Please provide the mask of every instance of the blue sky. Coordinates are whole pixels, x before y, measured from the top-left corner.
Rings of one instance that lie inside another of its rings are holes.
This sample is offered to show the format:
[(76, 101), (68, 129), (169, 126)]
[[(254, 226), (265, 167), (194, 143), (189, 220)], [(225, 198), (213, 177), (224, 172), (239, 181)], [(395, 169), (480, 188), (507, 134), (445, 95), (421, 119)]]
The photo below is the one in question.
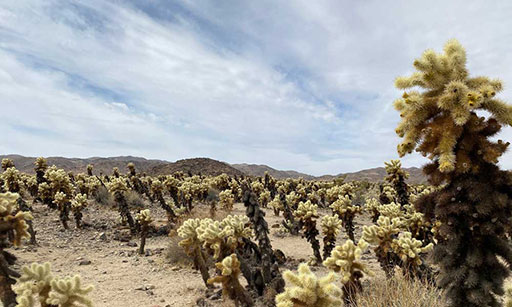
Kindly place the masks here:
[[(400, 117), (390, 104), (400, 94), (393, 86), (394, 77), (411, 73), (413, 60), (429, 47), (439, 51), (447, 39), (456, 38), (467, 48), (470, 73), (500, 78), (506, 83), (502, 98), (510, 101), (512, 78), (512, 30), (512, 3), (508, 1), (487, 2), (479, 1), (239, 1), (38, 1), (0, 1), (0, 153), (15, 153), (34, 156), (59, 156), (78, 157), (132, 155), (172, 161), (192, 157), (209, 157), (232, 163), (249, 163), (266, 164), (279, 169), (292, 169), (316, 175), (337, 173), (382, 166), (383, 162), (397, 157), (396, 146), (400, 140), (393, 132)], [(403, 160), (406, 166), (420, 166), (426, 160), (414, 153)], [(501, 164), (512, 169), (512, 153), (504, 154)], [(512, 140), (512, 129), (506, 128), (500, 136), (507, 140)]]

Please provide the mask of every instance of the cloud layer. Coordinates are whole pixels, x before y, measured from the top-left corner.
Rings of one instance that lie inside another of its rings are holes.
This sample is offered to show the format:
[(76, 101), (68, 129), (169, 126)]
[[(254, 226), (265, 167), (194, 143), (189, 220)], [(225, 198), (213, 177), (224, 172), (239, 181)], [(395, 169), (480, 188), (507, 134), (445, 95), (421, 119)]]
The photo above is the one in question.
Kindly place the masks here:
[[(337, 173), (384, 165), (383, 161), (396, 157), (396, 144), (400, 141), (393, 133), (398, 117), (390, 103), (399, 93), (393, 89), (394, 77), (412, 72), (412, 61), (426, 48), (440, 49), (445, 41), (455, 36), (468, 48), (469, 69), (473, 73), (503, 78), (505, 85), (512, 83), (511, 59), (508, 55), (512, 38), (510, 15), (512, 6), (506, 1), (469, 5), (465, 2), (432, 1), (423, 3), (404, 2), (276, 1), (241, 2), (237, 1), (138, 1), (133, 3), (117, 1), (26, 1), (0, 3), (0, 128), (3, 132), (0, 141), (0, 152), (30, 155), (97, 156), (132, 155), (169, 160), (205, 156), (233, 163), (244, 162), (263, 164), (282, 169), (293, 169), (313, 174)], [(413, 155), (405, 159), (405, 165), (421, 165), (423, 158)], [(512, 155), (508, 154), (502, 158), (504, 167), (512, 167)], [(506, 128), (502, 137), (512, 140), (512, 132)], [(512, 93), (508, 88), (501, 97), (507, 99)]]

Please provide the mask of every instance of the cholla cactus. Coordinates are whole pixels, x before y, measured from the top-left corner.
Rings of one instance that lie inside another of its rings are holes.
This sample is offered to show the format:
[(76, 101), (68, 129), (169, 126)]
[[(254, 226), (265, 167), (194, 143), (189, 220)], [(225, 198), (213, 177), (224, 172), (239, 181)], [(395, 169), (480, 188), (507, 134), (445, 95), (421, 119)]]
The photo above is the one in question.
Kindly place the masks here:
[(22, 267), (23, 275), (17, 279), (16, 285), (14, 287), (17, 294), (18, 294), (17, 301), (19, 307), (30, 307), (35, 306), (35, 295), (42, 306), (68, 307), (79, 306), (84, 306), (93, 307), (92, 301), (87, 296), (94, 288), (93, 286), (81, 287), (81, 278), (77, 275), (73, 277), (57, 278), (52, 275), (49, 262), (42, 265), (34, 263), (29, 267)]
[(380, 216), (377, 222), (377, 225), (367, 226), (363, 226), (363, 230), (362, 239), (371, 244), (376, 245), (374, 250), (378, 260), (387, 277), (390, 278), (394, 273), (394, 268), (398, 261), (397, 257), (394, 253), (392, 248), (393, 240), (400, 231), (401, 223), (399, 218), (390, 219), (389, 217), (384, 216)]
[(87, 196), (84, 194), (77, 194), (73, 200), (71, 202), (71, 209), (74, 215), (77, 229), (82, 227), (81, 221), (83, 216), (82, 214), (82, 210), (87, 206)]
[(1, 162), (1, 166), (4, 171), (8, 170), (7, 169), (15, 166), (13, 161), (11, 159), (7, 158), (3, 158)]
[(405, 181), (410, 175), (402, 169), (400, 160), (392, 160), (389, 162), (385, 162), (385, 168), (388, 175), (385, 180), (392, 184), (397, 194), (397, 202), (404, 205), (409, 203), (409, 193), (410, 193), (408, 185)]
[(355, 296), (357, 293), (362, 291), (362, 285), (360, 280), (365, 274), (370, 275), (374, 275), (364, 264), (359, 261), (363, 253), (368, 246), (368, 243), (361, 239), (356, 246), (352, 240), (348, 240), (341, 246), (337, 246), (333, 251), (330, 257), (323, 262), (324, 266), (337, 273), (341, 274), (342, 278), (344, 298), (346, 305), (351, 305), (355, 300)]
[(277, 194), (272, 201), (270, 201), (268, 205), (272, 208), (275, 216), (279, 216), (280, 215), (280, 211), (284, 211), (284, 207), (280, 199), (280, 195), (278, 194)]
[(16, 294), (11, 290), (11, 284), (14, 284), (14, 277), (18, 277), (17, 273), (8, 267), (14, 264), (16, 257), (5, 250), (12, 245), (17, 246), (21, 245), (21, 240), (29, 237), (27, 221), (32, 219), (32, 215), (28, 212), (24, 211), (18, 211), (17, 200), (20, 196), (16, 193), (6, 192), (8, 193), (0, 193), (0, 294), (1, 292), (0, 301), (6, 306), (10, 306), (15, 303)]
[(219, 193), (219, 202), (222, 208), (223, 208), (228, 211), (231, 211), (233, 208), (235, 198), (231, 191), (232, 190), (224, 190)]
[[(398, 78), (395, 83), (398, 88), (406, 90), (415, 87), (422, 91), (411, 90), (395, 101), (394, 106), (400, 112), (402, 119), (396, 130), (397, 134), (404, 139), (397, 149), (401, 156), (416, 150), (433, 161), (422, 169), (433, 185), (447, 184), (429, 195), (418, 200), (415, 205), (429, 220), (434, 217), (441, 222), (439, 240), (434, 249), (434, 258), (440, 269), (439, 285), (447, 290), (447, 295), (453, 306), (495, 306), (499, 304), (495, 297), (503, 292), (503, 281), (510, 273), (510, 268), (504, 263), (512, 263), (512, 250), (506, 234), (510, 226), (512, 200), (509, 192), (512, 186), (509, 173), (497, 167), (498, 158), (508, 149), (509, 143), (492, 139), (501, 129), (501, 125), (512, 125), (512, 107), (494, 96), (503, 89), (502, 82), (481, 76), (471, 78), (466, 67), (466, 51), (457, 41), (451, 40), (444, 46), (444, 53), (438, 54), (429, 49), (413, 64), (418, 71), (411, 76)], [(488, 111), (488, 118), (478, 116), (479, 111)], [(471, 277), (469, 282), (460, 275)]]
[(170, 224), (176, 221), (176, 220), (178, 216), (177, 215), (172, 208), (165, 200), (163, 196), (164, 185), (163, 185), (161, 181), (157, 179), (152, 182), (151, 186), (151, 190), (153, 193), (154, 197), (158, 200), (160, 205), (166, 212), (169, 223)]
[(290, 208), (295, 209), (296, 209), (298, 205), (300, 202), (300, 195), (299, 195), (293, 191), (286, 195), (286, 202)]
[(53, 202), (57, 207), (59, 211), (60, 212), (59, 217), (64, 228), (68, 229), (67, 221), (69, 220), (69, 211), (70, 203), (68, 195), (63, 192), (58, 192), (56, 193), (55, 193)]
[(245, 288), (241, 285), (239, 281), (240, 269), (240, 262), (235, 254), (231, 254), (218, 263), (216, 263), (216, 267), (220, 272), (219, 276), (214, 277), (208, 280), (208, 284), (218, 283), (222, 283), (222, 294), (224, 298), (228, 298), (233, 300), (238, 307), (239, 302), (243, 306), (253, 306), (253, 302), (251, 297)]
[(364, 206), (365, 211), (369, 213), (370, 214), (372, 218), (372, 222), (375, 223), (380, 215), (379, 209), (380, 205), (381, 205), (377, 199), (373, 198), (369, 199), (367, 199)]
[(40, 184), (45, 181), (44, 176), (45, 173), (48, 167), (46, 159), (42, 157), (38, 157), (35, 162), (35, 169), (36, 173), (37, 183)]
[(340, 299), (342, 292), (340, 288), (333, 283), (336, 281), (336, 274), (331, 272), (326, 276), (319, 279), (311, 271), (307, 264), (301, 263), (298, 268), (298, 275), (290, 271), (285, 271), (283, 276), (286, 281), (287, 285), (285, 292), (276, 296), (276, 303), (277, 307), (294, 307), (298, 306), (319, 307), (337, 307), (342, 305), (342, 300)]
[(313, 204), (309, 201), (304, 202), (300, 202), (297, 208), (294, 213), (294, 216), (299, 219), (302, 223), (302, 228), (305, 236), (312, 247), (316, 260), (320, 263), (322, 259), (320, 252), (320, 245), (318, 239), (316, 238), (319, 233), (316, 227), (316, 219), (319, 217), (317, 212), (318, 206)]
[(338, 215), (330, 216), (325, 215), (321, 220), (321, 228), (324, 235), (323, 243), (324, 241), (323, 258), (325, 259), (330, 256), (332, 250), (335, 246), (336, 242), (336, 238), (340, 231), (342, 226), (342, 223)]
[(228, 228), (232, 230), (229, 235), (227, 239), (229, 246), (237, 246), (242, 245), (243, 242), (241, 240), (244, 238), (248, 238), (252, 237), (253, 233), (252, 229), (248, 226), (250, 222), (248, 216), (236, 215), (229, 215), (221, 221), (222, 228)]
[(146, 210), (142, 210), (136, 215), (136, 219), (141, 226), (141, 241), (139, 249), (139, 254), (145, 254), (144, 250), (149, 227), (153, 220), (152, 221), (151, 213), (149, 209), (144, 209)]
[(271, 192), (267, 190), (265, 190), (261, 192), (259, 196), (259, 201), (262, 207), (265, 208), (266, 208), (271, 199)]
[(423, 247), (423, 243), (420, 241), (413, 238), (411, 232), (404, 232), (399, 235), (398, 239), (394, 239), (392, 244), (392, 248), (396, 254), (400, 257), (401, 261), (401, 266), (405, 276), (418, 276), (420, 272), (420, 267), (423, 263), (422, 259), (420, 254), (425, 253), (433, 249), (433, 244), (431, 243)]
[(334, 213), (338, 215), (341, 219), (348, 235), (351, 240), (354, 240), (354, 226), (353, 222), (355, 215), (361, 212), (362, 208), (359, 206), (353, 205), (351, 198), (347, 195), (343, 196), (340, 196), (337, 200), (333, 202), (330, 206)]
[(93, 176), (92, 170), (93, 172), (93, 166), (92, 164), (88, 164), (86, 168), (88, 176)]
[(120, 213), (121, 219), (127, 221), (129, 225), (130, 229), (133, 234), (137, 231), (135, 222), (129, 210), (124, 193), (128, 190), (125, 180), (122, 178), (113, 178), (108, 185), (108, 189), (111, 194), (113, 194), (115, 200), (118, 206), (118, 209)]
[(1, 179), (2, 182), (3, 180), (4, 185), (3, 187), (5, 191), (16, 193), (20, 193), (21, 183), (21, 176), (18, 170), (14, 167), (9, 167), (0, 175)]
[(184, 222), (182, 226), (177, 229), (178, 235), (184, 239), (177, 244), (184, 248), (186, 253), (193, 258), (194, 263), (194, 267), (199, 269), (204, 282), (206, 286), (210, 285), (207, 282), (210, 277), (207, 266), (206, 267), (205, 256), (201, 248), (201, 241), (198, 236), (197, 230), (201, 225), (201, 219), (189, 219)]
[(251, 183), (251, 188), (254, 193), (256, 193), (256, 195), (260, 195), (260, 193), (262, 193), (264, 189), (264, 184), (259, 181), (255, 181)]
[(120, 178), (120, 174), (119, 169), (118, 167), (114, 167), (113, 170), (113, 176), (116, 178)]
[(387, 185), (381, 185), (381, 192), (379, 196), (379, 201), (380, 199), (381, 204), (388, 204), (394, 202), (397, 197), (396, 192), (391, 186)]

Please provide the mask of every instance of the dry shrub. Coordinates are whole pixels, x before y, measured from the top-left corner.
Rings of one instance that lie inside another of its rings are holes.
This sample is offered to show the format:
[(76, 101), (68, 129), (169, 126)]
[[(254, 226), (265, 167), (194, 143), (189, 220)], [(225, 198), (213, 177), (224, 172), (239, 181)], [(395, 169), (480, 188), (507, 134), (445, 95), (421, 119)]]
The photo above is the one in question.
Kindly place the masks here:
[(369, 286), (365, 287), (362, 294), (357, 299), (357, 307), (430, 307), (432, 306), (443, 307), (448, 306), (446, 302), (442, 291), (434, 285), (416, 280), (408, 280), (398, 274), (391, 279), (379, 278), (371, 279)]
[(169, 246), (166, 254), (166, 258), (170, 264), (175, 265), (186, 267), (189, 267), (193, 265), (192, 258), (186, 254), (184, 249), (177, 244), (183, 239), (176, 235), (171, 236), (169, 242)]
[(132, 190), (128, 190), (130, 191), (125, 192), (125, 197), (129, 208), (132, 209), (143, 209), (145, 206), (144, 201), (140, 194)]
[(106, 187), (102, 186), (100, 186), (94, 195), (95, 201), (99, 204), (105, 206), (113, 206), (114, 204), (114, 200), (112, 196), (109, 192)]

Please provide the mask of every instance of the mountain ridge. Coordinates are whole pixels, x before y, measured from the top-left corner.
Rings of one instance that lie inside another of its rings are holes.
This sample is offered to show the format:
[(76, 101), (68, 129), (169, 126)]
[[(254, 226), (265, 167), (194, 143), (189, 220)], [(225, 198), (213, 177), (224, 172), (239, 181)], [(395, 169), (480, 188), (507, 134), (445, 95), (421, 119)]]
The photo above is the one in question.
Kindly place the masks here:
[[(295, 178), (303, 178), (307, 180), (330, 180), (344, 176), (346, 181), (361, 180), (367, 180), (371, 182), (377, 182), (383, 180), (386, 175), (384, 167), (369, 168), (354, 172), (341, 173), (336, 175), (329, 175), (315, 176), (291, 170), (277, 170), (267, 165), (243, 163), (232, 164), (208, 158), (197, 158), (183, 159), (172, 162), (162, 160), (131, 156), (118, 156), (112, 157), (69, 158), (65, 157), (47, 157), (48, 165), (55, 165), (60, 168), (76, 173), (85, 172), (88, 164), (93, 164), (93, 174), (111, 174), (113, 167), (118, 167), (121, 173), (126, 173), (126, 165), (130, 162), (134, 163), (138, 172), (150, 175), (162, 175), (171, 174), (177, 171), (181, 171), (187, 173), (209, 175), (217, 175), (225, 173), (231, 176), (263, 176), (266, 171), (276, 179)], [(7, 158), (12, 159), (15, 164), (16, 168), (25, 173), (34, 174), (34, 162), (37, 157), (30, 157), (14, 154), (0, 155), (0, 159)], [(420, 168), (414, 167), (409, 168), (403, 168), (410, 174), (409, 183), (425, 183), (426, 179)]]

